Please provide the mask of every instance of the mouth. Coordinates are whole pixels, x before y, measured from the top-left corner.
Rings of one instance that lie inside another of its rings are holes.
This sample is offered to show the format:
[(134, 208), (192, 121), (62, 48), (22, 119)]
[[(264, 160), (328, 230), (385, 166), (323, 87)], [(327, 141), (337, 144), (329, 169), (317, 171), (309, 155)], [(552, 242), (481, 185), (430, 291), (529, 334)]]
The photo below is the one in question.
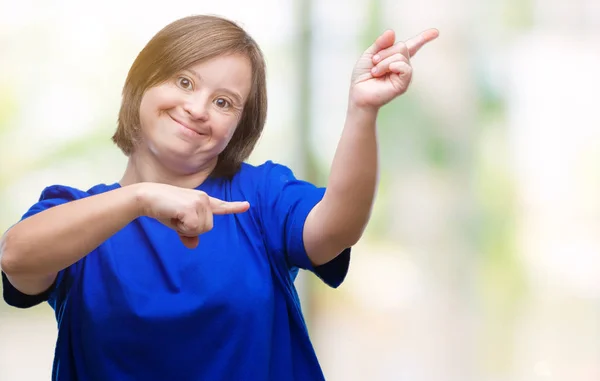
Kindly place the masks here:
[(177, 119), (170, 115), (168, 116), (175, 122), (186, 129), (200, 136), (204, 134), (199, 131), (198, 130), (193, 128), (181, 121)]

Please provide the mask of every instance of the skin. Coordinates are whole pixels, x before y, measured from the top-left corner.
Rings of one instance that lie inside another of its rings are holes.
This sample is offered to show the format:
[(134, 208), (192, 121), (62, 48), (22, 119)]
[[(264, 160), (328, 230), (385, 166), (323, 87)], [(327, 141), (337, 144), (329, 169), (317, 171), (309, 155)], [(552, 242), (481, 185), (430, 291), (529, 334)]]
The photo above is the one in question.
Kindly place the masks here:
[(143, 97), (140, 107), (141, 135), (142, 143), (137, 146), (129, 161), (127, 168), (121, 182), (123, 186), (141, 182), (158, 182), (186, 188), (193, 188), (204, 181), (216, 165), (218, 156), (225, 148), (231, 139), (240, 120), (245, 102), (251, 89), (251, 65), (248, 59), (241, 55), (228, 55), (209, 60), (182, 71), (169, 81), (147, 90)]
[(411, 59), (422, 46), (438, 37), (439, 33), (436, 29), (429, 29), (406, 41), (395, 43), (395, 33), (390, 30), (383, 33), (362, 55), (357, 62), (352, 75), (346, 122), (333, 161), (325, 195), (321, 202), (311, 211), (305, 224), (304, 235), (305, 246), (313, 264), (319, 265), (329, 262), (344, 249), (353, 245), (360, 239), (369, 219), (376, 189), (378, 174), (376, 127), (376, 120), (379, 109), (395, 98), (405, 93), (412, 79)]
[[(246, 201), (230, 202), (222, 201), (194, 189), (205, 180), (215, 166), (218, 154), (226, 147), (234, 133), (250, 90), (251, 68), (247, 58), (239, 55), (227, 55), (193, 66), (170, 80), (146, 91), (140, 105), (141, 140), (130, 158), (119, 189), (54, 207), (17, 223), (0, 240), (0, 265), (16, 289), (27, 294), (40, 294), (52, 284), (58, 272), (76, 262), (136, 218), (143, 216), (154, 218), (176, 231), (185, 246), (195, 248), (201, 234), (213, 229), (213, 214), (245, 213), (250, 206)], [(360, 57), (352, 73), (346, 122), (334, 158), (325, 196), (309, 214), (303, 232), (305, 246), (313, 265), (328, 263), (344, 249), (353, 245), (359, 240), (370, 217), (378, 176), (376, 130), (376, 118), (380, 108), (407, 90), (412, 77), (411, 59), (421, 47), (438, 36), (438, 31), (432, 28), (407, 41), (395, 43), (394, 31), (385, 31)]]

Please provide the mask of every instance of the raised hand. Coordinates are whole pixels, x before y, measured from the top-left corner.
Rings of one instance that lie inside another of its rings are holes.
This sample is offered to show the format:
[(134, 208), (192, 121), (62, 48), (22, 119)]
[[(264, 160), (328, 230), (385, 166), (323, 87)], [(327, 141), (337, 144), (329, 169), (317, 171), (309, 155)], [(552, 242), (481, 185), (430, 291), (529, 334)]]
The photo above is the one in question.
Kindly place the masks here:
[(229, 202), (210, 197), (204, 192), (192, 189), (181, 188), (165, 184), (151, 183), (143, 183), (140, 188), (139, 197), (141, 208), (141, 214), (156, 219), (177, 232), (184, 245), (189, 248), (196, 248), (199, 242), (199, 236), (213, 228), (213, 215), (240, 213), (247, 211), (249, 207), (249, 202)]
[(350, 94), (350, 99), (352, 103), (360, 107), (378, 109), (406, 91), (412, 79), (411, 57), (415, 55), (422, 46), (438, 37), (439, 33), (436, 29), (429, 29), (410, 39), (395, 44), (395, 33), (391, 30), (386, 31), (365, 51), (356, 64), (352, 76)]

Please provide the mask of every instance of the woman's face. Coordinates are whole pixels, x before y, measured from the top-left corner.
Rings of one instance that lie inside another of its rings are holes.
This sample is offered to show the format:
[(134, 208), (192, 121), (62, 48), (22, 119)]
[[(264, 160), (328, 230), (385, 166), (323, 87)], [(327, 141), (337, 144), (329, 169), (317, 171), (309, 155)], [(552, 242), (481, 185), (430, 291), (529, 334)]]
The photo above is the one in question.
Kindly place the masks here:
[(195, 65), (179, 73), (164, 83), (148, 89), (144, 94), (140, 105), (141, 141), (135, 152), (142, 150), (153, 155), (162, 165), (179, 174), (190, 174), (216, 165), (217, 157), (225, 148), (231, 139), (240, 120), (248, 96), (251, 89), (252, 73), (250, 60), (242, 55), (235, 54), (217, 57)]

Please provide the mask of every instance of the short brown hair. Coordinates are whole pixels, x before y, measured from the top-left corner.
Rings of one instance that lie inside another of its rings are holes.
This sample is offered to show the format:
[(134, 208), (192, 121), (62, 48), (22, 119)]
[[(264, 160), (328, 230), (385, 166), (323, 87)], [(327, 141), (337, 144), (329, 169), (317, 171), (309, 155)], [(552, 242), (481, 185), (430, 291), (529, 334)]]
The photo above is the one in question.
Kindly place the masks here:
[(198, 15), (183, 18), (173, 22), (158, 32), (141, 51), (130, 68), (122, 93), (122, 102), (118, 118), (118, 127), (111, 140), (128, 156), (133, 153), (139, 135), (140, 121), (139, 108), (144, 93), (148, 89), (170, 79), (179, 72), (195, 64), (226, 54), (243, 54), (250, 60), (252, 68), (252, 85), (238, 126), (230, 142), (218, 158), (217, 165), (211, 176), (233, 176), (239, 169), (243, 161), (248, 158), (261, 135), (266, 120), (267, 106), (266, 78), (264, 57), (257, 43), (239, 26), (233, 22), (216, 16)]

